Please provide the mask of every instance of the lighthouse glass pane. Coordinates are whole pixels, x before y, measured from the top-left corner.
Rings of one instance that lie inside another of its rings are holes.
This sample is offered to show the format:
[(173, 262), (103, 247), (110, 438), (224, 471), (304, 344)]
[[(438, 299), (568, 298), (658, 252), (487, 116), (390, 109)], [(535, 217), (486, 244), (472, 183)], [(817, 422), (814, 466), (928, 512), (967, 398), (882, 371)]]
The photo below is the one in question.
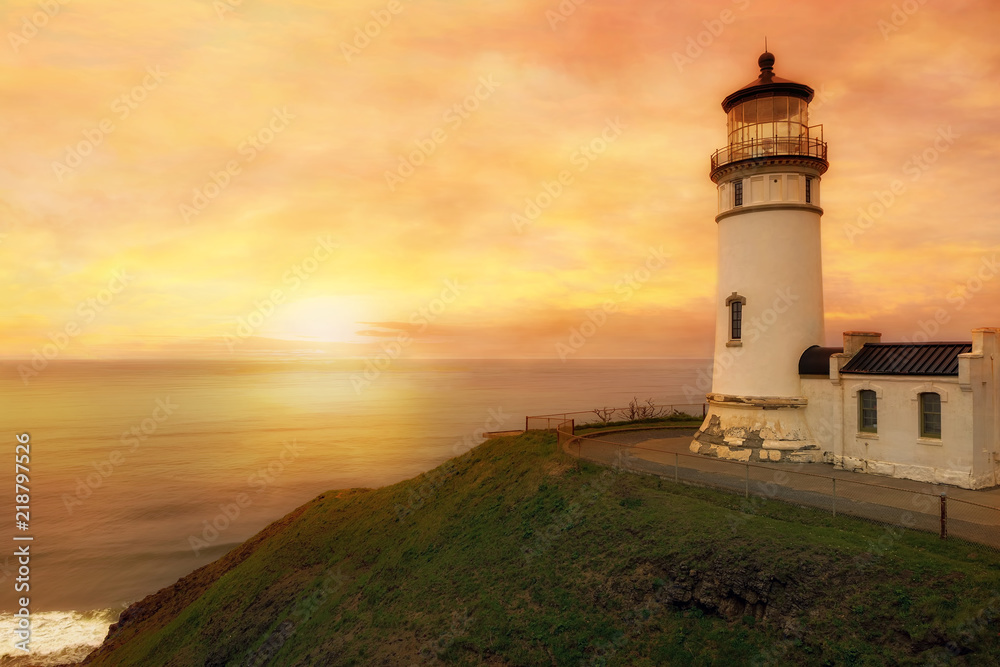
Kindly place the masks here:
[(773, 119), (776, 121), (784, 121), (789, 118), (788, 109), (788, 97), (773, 97)]
[(875, 391), (869, 390), (863, 390), (859, 392), (859, 431), (873, 433), (877, 432), (877, 399)]
[(752, 99), (740, 105), (743, 110), (743, 121), (745, 125), (751, 125), (757, 122), (756, 105), (757, 99)]
[(797, 98), (791, 98), (789, 101), (789, 117), (791, 122), (801, 124), (803, 121), (802, 114), (804, 103), (804, 101)]
[(773, 111), (774, 97), (768, 98), (761, 98), (757, 100), (757, 123), (770, 123), (773, 119)]
[(920, 396), (921, 413), (920, 418), (920, 433), (921, 437), (930, 438), (941, 438), (941, 406), (940, 395), (936, 393), (922, 393)]

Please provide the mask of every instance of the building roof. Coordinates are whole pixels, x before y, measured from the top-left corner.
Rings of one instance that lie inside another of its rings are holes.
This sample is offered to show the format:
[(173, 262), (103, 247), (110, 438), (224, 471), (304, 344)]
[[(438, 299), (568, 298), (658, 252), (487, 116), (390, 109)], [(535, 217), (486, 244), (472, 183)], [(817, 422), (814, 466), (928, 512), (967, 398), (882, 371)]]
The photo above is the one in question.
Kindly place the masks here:
[(843, 353), (844, 347), (823, 347), (814, 345), (804, 351), (800, 357), (798, 367), (798, 373), (801, 375), (820, 375), (829, 376), (830, 371), (829, 364), (830, 356), (837, 353)]
[(765, 52), (758, 60), (761, 72), (758, 78), (726, 97), (722, 104), (723, 109), (726, 113), (740, 102), (755, 96), (767, 93), (797, 97), (804, 99), (807, 103), (811, 102), (815, 94), (811, 87), (775, 76), (773, 70), (775, 59), (771, 53)]
[(936, 342), (934, 343), (866, 343), (858, 353), (854, 355), (840, 372), (845, 373), (892, 375), (915, 375), (958, 376), (958, 355), (972, 351), (972, 342)]

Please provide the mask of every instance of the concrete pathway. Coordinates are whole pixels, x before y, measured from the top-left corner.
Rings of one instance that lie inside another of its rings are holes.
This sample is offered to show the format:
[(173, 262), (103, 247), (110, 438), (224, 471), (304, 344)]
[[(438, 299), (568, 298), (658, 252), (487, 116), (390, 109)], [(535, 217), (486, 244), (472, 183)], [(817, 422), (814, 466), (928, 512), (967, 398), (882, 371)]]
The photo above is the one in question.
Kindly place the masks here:
[(749, 489), (750, 512), (757, 498), (769, 498), (865, 518), (885, 523), (939, 533), (940, 529), (940, 494), (947, 493), (948, 535), (962, 538), (1000, 548), (1000, 488), (976, 491), (954, 487), (834, 469), (831, 464), (815, 463), (790, 464), (730, 462), (690, 453), (689, 446), (695, 429), (646, 429), (584, 436), (571, 441), (566, 445), (568, 453), (601, 463), (614, 464), (619, 451), (627, 451), (626, 468), (690, 484), (724, 489), (744, 494)]

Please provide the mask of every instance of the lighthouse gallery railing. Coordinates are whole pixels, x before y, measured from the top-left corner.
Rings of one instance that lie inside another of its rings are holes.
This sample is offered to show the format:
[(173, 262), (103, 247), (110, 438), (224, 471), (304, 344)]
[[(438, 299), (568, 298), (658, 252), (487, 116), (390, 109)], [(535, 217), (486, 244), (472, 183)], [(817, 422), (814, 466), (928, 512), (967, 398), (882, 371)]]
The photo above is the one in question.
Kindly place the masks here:
[(755, 139), (733, 144), (717, 150), (711, 157), (711, 167), (713, 171), (719, 167), (737, 161), (748, 159), (782, 156), (806, 156), (818, 158), (823, 160), (827, 160), (827, 145), (823, 138), (822, 125), (810, 127), (810, 135), (818, 134), (820, 136), (788, 137), (775, 137), (763, 139)]

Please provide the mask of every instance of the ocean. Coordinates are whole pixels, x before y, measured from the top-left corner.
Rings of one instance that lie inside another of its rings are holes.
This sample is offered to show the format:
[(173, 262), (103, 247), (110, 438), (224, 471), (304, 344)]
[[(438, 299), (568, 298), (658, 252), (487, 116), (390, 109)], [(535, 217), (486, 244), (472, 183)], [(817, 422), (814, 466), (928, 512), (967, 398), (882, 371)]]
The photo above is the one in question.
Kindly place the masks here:
[[(426, 471), (482, 441), (481, 432), (524, 428), (524, 416), (626, 405), (634, 397), (663, 404), (690, 404), (702, 396), (712, 360), (397, 360), (380, 372), (357, 360), (262, 362), (178, 361), (54, 361), (25, 385), (12, 362), (0, 363), (0, 408), (10, 461), (7, 489), (0, 500), (9, 548), (0, 552), (0, 635), (0, 665), (51, 664), (80, 659), (101, 642), (123, 608), (215, 559), (299, 505), (330, 489), (385, 486)], [(30, 434), (29, 520), (24, 531), (15, 525), (15, 447), (22, 432)], [(14, 647), (15, 614), (21, 596), (29, 596), (32, 621), (31, 656)], [(15, 549), (30, 544), (30, 575), (20, 583)], [(28, 583), (30, 591), (16, 592), (18, 584)]]

